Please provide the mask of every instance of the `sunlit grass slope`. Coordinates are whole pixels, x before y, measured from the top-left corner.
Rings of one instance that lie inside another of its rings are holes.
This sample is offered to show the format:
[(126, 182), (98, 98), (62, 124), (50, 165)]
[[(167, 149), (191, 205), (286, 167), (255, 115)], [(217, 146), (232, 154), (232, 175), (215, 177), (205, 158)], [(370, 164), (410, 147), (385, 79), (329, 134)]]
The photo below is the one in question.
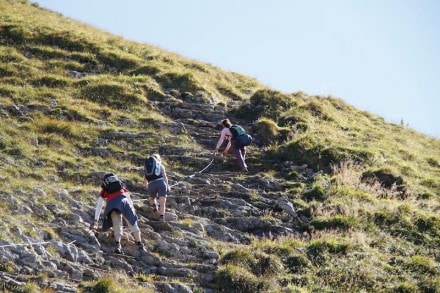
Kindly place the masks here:
[[(1, 196), (7, 199), (0, 203), (0, 211), (3, 216), (0, 226), (0, 241), (20, 242), (13, 226), (30, 239), (59, 238), (48, 224), (55, 216), (45, 206), (55, 207), (58, 217), (69, 218), (69, 201), (56, 200), (62, 195), (89, 205), (93, 203), (98, 181), (92, 174), (111, 169), (122, 176), (130, 186), (140, 186), (141, 178), (139, 171), (144, 157), (153, 151), (194, 158), (210, 152), (194, 142), (188, 134), (172, 126), (180, 123), (164, 113), (159, 105), (177, 108), (186, 103), (177, 93), (189, 93), (208, 109), (223, 107), (231, 117), (241, 119), (256, 138), (250, 149), (249, 162), (264, 180), (281, 182), (280, 191), (272, 196), (275, 201), (284, 197), (294, 204), (299, 216), (298, 221), (291, 224), (301, 236), (261, 239), (252, 237), (249, 245), (216, 244), (221, 255), (216, 281), (223, 292), (311, 292), (439, 292), (440, 202), (440, 141), (355, 108), (334, 97), (311, 96), (301, 92), (285, 94), (269, 89), (254, 79), (238, 73), (224, 71), (211, 65), (186, 58), (151, 45), (131, 42), (23, 1), (15, 0), (0, 0), (0, 163)], [(18, 213), (10, 207), (31, 201), (33, 206), (41, 207), (40, 214)], [(169, 156), (175, 173), (184, 172), (191, 167)], [(285, 224), (275, 211), (267, 211), (263, 217), (278, 224)], [(115, 283), (103, 278), (101, 285), (118, 287)], [(245, 180), (247, 175), (241, 175), (237, 180)], [(306, 178), (303, 170), (311, 170)], [(41, 195), (29, 199), (29, 194)]]

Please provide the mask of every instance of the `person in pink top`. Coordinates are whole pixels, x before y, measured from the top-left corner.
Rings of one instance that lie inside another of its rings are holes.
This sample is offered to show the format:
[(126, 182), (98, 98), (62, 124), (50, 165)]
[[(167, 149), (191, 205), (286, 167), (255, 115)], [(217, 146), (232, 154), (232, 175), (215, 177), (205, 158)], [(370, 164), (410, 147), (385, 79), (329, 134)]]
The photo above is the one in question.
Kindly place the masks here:
[(222, 154), (225, 157), (232, 146), (232, 150), (236, 158), (241, 171), (246, 172), (248, 171), (246, 161), (245, 163), (246, 151), (246, 147), (239, 144), (238, 140), (233, 137), (231, 130), (232, 124), (229, 119), (224, 119), (221, 123), (222, 128), (220, 137), (216, 145), (214, 152), (215, 157), (218, 153), (219, 148), (220, 148), (225, 140), (228, 141), (227, 145)]

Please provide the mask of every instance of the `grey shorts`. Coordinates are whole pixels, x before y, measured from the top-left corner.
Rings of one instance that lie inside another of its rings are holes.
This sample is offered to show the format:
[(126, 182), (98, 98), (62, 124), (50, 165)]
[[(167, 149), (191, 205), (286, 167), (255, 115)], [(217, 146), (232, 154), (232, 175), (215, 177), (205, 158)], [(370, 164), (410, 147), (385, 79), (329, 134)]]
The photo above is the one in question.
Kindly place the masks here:
[(167, 187), (164, 179), (162, 178), (158, 179), (157, 179), (150, 182), (148, 184), (147, 192), (150, 197), (167, 197)]

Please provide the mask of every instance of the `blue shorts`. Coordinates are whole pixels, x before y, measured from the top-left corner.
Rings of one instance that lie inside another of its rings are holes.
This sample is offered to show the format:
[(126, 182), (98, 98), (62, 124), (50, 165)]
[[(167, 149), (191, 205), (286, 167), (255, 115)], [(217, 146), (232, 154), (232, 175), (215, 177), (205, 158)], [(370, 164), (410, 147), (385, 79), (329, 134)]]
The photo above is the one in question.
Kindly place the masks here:
[(163, 178), (159, 178), (148, 183), (147, 192), (150, 197), (167, 197), (167, 187), (164, 179)]

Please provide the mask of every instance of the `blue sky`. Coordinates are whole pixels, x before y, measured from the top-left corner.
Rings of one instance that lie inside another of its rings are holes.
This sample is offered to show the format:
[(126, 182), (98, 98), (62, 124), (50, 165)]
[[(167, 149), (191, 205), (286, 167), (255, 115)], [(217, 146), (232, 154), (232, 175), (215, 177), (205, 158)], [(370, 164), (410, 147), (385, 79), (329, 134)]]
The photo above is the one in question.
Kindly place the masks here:
[(310, 95), (331, 95), (341, 99), (359, 109), (370, 112), (396, 124), (403, 123), (411, 128), (428, 135), (440, 138), (440, 0), (302, 0), (240, 0), (154, 0), (31, 0), (42, 6), (100, 29), (140, 43), (148, 43), (192, 59), (208, 63), (225, 70), (237, 72), (253, 77), (271, 88), (287, 93), (302, 91)]

